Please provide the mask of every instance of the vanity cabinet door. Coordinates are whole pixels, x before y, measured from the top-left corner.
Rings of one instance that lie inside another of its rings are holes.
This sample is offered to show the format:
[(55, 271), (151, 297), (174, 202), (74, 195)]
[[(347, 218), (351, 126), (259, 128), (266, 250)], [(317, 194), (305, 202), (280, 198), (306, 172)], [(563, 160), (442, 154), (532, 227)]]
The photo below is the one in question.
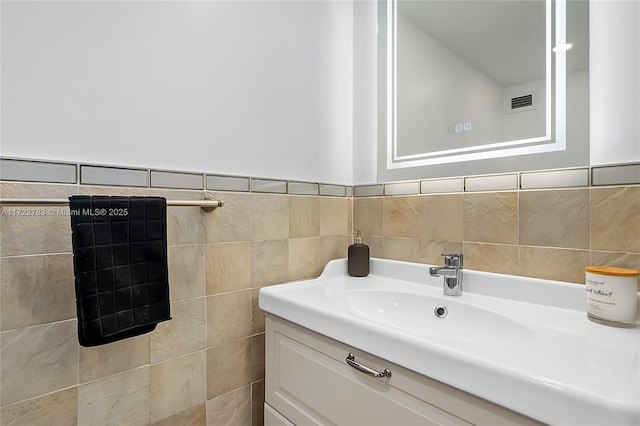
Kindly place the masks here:
[(295, 426), (284, 417), (267, 403), (265, 401), (264, 408), (264, 426)]
[(295, 425), (396, 425), (469, 425), (465, 421), (418, 399), (411, 395), (390, 385), (389, 378), (373, 378), (347, 365), (344, 360), (339, 361), (276, 330), (268, 337), (267, 362), (266, 402)]
[[(522, 425), (539, 425), (540, 423), (512, 411), (349, 346), (277, 317), (266, 314), (266, 351), (265, 426), (287, 425), (286, 420), (297, 426), (310, 425), (386, 426), (393, 425)], [(346, 363), (346, 357), (353, 352), (357, 361), (377, 371), (390, 368), (391, 377), (375, 378), (357, 370)]]

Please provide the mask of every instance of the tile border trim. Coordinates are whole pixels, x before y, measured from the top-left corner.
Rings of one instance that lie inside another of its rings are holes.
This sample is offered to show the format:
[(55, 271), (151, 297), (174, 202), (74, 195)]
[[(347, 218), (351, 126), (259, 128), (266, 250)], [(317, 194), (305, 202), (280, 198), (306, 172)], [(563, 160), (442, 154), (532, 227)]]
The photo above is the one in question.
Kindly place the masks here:
[(146, 169), (130, 168), (122, 167), (102, 166), (79, 164), (79, 174), (78, 183), (84, 185), (98, 185), (115, 186), (138, 187), (150, 187), (150, 171)]
[(220, 191), (249, 192), (250, 190), (250, 177), (235, 176), (227, 175), (217, 175), (205, 174), (205, 185), (207, 190)]
[(384, 184), (373, 184), (369, 185), (359, 185), (353, 187), (353, 197), (361, 197), (384, 196)]
[[(0, 181), (7, 182), (46, 183), (117, 186), (195, 190), (342, 197), (407, 196), (425, 194), (495, 191), (562, 189), (628, 185), (640, 185), (640, 162), (533, 171), (394, 182), (376, 183), (352, 186), (326, 183), (220, 174), (108, 165), (10, 157), (0, 157), (0, 164), (10, 165), (13, 170), (4, 168)], [(26, 170), (15, 170), (17, 165), (26, 165)], [(98, 172), (98, 176), (90, 176), (86, 172)]]
[(150, 187), (155, 188), (186, 189), (204, 190), (205, 184), (206, 179), (204, 175), (193, 173), (183, 173), (170, 171), (150, 170)]
[(535, 172), (524, 172), (520, 174), (520, 189), (547, 189), (570, 188), (581, 188), (588, 187), (590, 183), (590, 175), (588, 167), (587, 168), (573, 169)]
[(78, 182), (79, 172), (79, 168), (77, 164), (47, 161), (33, 161), (21, 159), (7, 158), (0, 157), (0, 180), (9, 181), (37, 182), (48, 183), (75, 184)]
[[(0, 178), (0, 182), (43, 183), (96, 186), (118, 186), (127, 187), (176, 189), (180, 190), (215, 191), (322, 196), (349, 198), (353, 196), (353, 186), (328, 183), (266, 178), (245, 176), (149, 168), (142, 168), (130, 166), (119, 166), (91, 163), (75, 163), (59, 161), (0, 156), (0, 163), (4, 172)], [(25, 170), (14, 170), (17, 165), (27, 166)], [(61, 178), (60, 170), (67, 173)]]
[[(634, 163), (606, 165), (561, 169), (556, 169), (483, 175), (476, 175), (465, 177), (439, 178), (378, 184), (357, 185), (353, 187), (354, 197), (402, 196), (448, 193), (497, 192), (508, 191), (549, 190), (580, 188), (590, 188), (604, 186), (623, 186), (640, 184), (640, 162)], [(398, 188), (408, 188), (419, 184), (419, 192), (415, 193), (412, 189), (403, 191)], [(376, 189), (384, 185), (384, 191)]]
[(640, 184), (640, 163), (631, 164), (604, 166), (592, 167), (590, 171), (591, 183), (592, 186), (596, 186), (617, 185), (622, 184), (627, 185)]
[(511, 174), (507, 174), (483, 176), (478, 176), (466, 177), (464, 180), (464, 188), (465, 192), (475, 192), (498, 191), (511, 191), (519, 189), (519, 176), (516, 172)]
[(408, 182), (384, 183), (384, 195), (387, 196), (410, 195), (416, 195), (420, 193), (420, 182), (416, 181), (412, 181)]

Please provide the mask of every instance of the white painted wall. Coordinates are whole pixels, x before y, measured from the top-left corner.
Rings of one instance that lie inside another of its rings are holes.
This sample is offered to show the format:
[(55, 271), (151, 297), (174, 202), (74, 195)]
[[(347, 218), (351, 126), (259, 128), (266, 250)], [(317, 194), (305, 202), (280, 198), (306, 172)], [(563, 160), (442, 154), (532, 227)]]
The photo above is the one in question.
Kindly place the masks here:
[(288, 1), (122, 2), (2, 2), (2, 113), (1, 156), (136, 166), (350, 184), (353, 178), (353, 4), (349, 1)]
[(353, 70), (354, 93), (353, 102), (354, 111), (353, 116), (353, 184), (364, 184), (376, 181), (377, 147), (377, 31), (377, 0), (358, 0), (353, 3), (354, 24), (353, 29), (353, 51), (354, 55)]
[(592, 0), (590, 12), (590, 77), (591, 165), (597, 165), (640, 161), (640, 2), (636, 0)]
[[(377, 144), (375, 103), (377, 2), (371, 1), (294, 1), (219, 2), (1, 2), (2, 62), (0, 155), (4, 156), (139, 166), (331, 182), (360, 184), (375, 182)], [(592, 0), (590, 51), (591, 165), (640, 161), (640, 4), (634, 0)]]

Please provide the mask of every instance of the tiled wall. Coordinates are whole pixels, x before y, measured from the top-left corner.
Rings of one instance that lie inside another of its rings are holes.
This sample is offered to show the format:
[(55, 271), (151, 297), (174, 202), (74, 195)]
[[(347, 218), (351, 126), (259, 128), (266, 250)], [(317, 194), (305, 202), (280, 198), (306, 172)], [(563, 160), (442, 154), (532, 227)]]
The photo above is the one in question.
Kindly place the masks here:
[[(12, 208), (3, 207), (0, 219), (0, 425), (190, 425), (261, 425), (264, 395), (264, 316), (258, 308), (258, 291), (261, 286), (318, 276), (328, 259), (344, 257), (351, 232), (352, 198), (247, 192), (213, 192), (225, 205), (209, 213), (197, 207), (170, 207), (168, 218), (169, 262), (172, 320), (161, 324), (152, 333), (98, 347), (86, 348), (78, 346), (69, 217), (59, 212), (62, 208), (45, 208), (43, 217), (11, 215)], [(172, 199), (201, 199), (205, 191), (80, 185), (2, 182), (0, 188), (2, 198), (67, 198), (70, 194), (160, 195)]]
[[(640, 269), (640, 165), (620, 167), (621, 175), (614, 170), (593, 169), (593, 178), (589, 184), (589, 169), (584, 169), (585, 180), (575, 180), (576, 170), (567, 171), (567, 186), (555, 171), (548, 174), (550, 181), (544, 184), (544, 176), (520, 175), (516, 174), (484, 178), (421, 182), (422, 189), (438, 187), (449, 193), (420, 194), (418, 182), (411, 182), (354, 188), (354, 194), (365, 196), (354, 198), (354, 228), (361, 230), (373, 256), (421, 263), (442, 264), (442, 252), (464, 253), (465, 268), (580, 283), (584, 283), (584, 268), (589, 265), (606, 265)], [(617, 179), (635, 183), (622, 185), (609, 185)], [(494, 185), (512, 188), (507, 190), (490, 190)], [(548, 188), (522, 189), (533, 186), (543, 186)], [(417, 195), (389, 195), (405, 192)], [(384, 193), (388, 196), (371, 196)]]
[[(442, 252), (464, 252), (466, 268), (584, 283), (584, 267), (590, 264), (605, 264), (640, 269), (640, 165), (370, 185), (351, 189), (343, 186), (137, 169), (126, 169), (2, 159), (1, 198), (65, 199), (72, 194), (160, 195), (170, 199), (202, 199), (206, 191), (226, 203), (211, 213), (196, 207), (170, 207), (168, 218), (169, 267), (173, 321), (162, 323), (150, 334), (90, 349), (77, 344), (70, 225), (64, 208), (41, 208), (39, 215), (16, 215), (13, 207), (2, 207), (0, 219), (0, 425), (261, 425), (264, 394), (264, 316), (258, 308), (258, 290), (262, 286), (317, 276), (329, 259), (344, 257), (354, 227), (361, 229), (373, 256), (440, 265)], [(195, 189), (159, 189), (152, 186), (178, 187)], [(62, 183), (27, 183), (22, 180)], [(212, 191), (223, 187), (234, 191)], [(36, 213), (38, 205), (26, 209)], [(126, 186), (91, 185), (97, 183)]]

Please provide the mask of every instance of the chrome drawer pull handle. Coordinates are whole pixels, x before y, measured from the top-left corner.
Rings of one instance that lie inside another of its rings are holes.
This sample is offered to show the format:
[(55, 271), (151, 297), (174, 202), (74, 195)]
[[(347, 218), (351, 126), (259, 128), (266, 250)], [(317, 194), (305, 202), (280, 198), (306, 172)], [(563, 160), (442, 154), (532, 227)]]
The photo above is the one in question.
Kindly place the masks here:
[(360, 371), (371, 376), (379, 378), (382, 377), (391, 377), (391, 371), (385, 368), (383, 372), (379, 372), (364, 365), (355, 361), (355, 356), (353, 353), (349, 353), (346, 359), (347, 364)]

